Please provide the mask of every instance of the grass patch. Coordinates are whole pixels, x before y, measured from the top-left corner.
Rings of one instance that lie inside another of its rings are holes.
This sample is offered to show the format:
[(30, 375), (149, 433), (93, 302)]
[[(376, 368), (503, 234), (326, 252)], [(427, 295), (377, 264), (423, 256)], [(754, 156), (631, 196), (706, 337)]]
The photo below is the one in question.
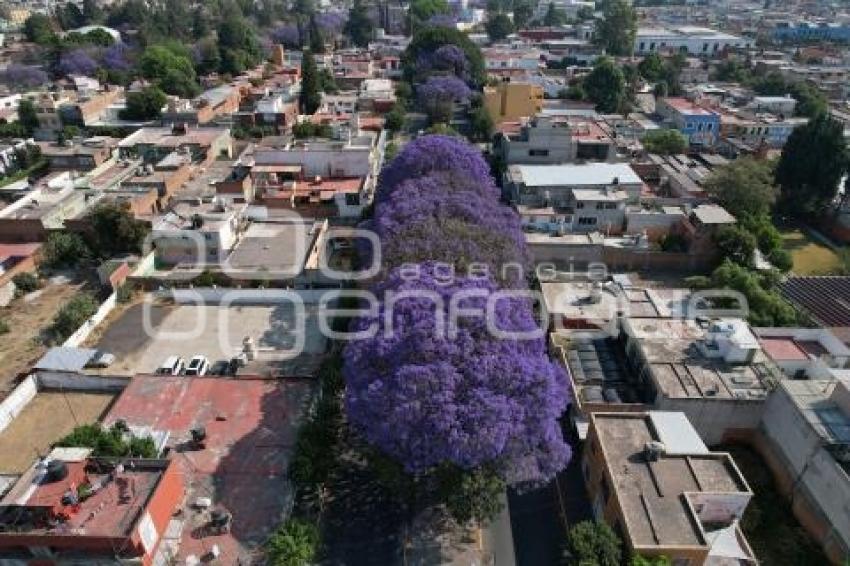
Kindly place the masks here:
[(765, 566), (817, 566), (830, 563), (821, 549), (796, 520), (791, 510), (789, 502), (777, 489), (770, 471), (758, 453), (745, 446), (735, 445), (725, 445), (718, 448), (730, 453), (755, 494), (748, 506), (740, 525), (760, 563)]
[(827, 246), (813, 238), (801, 229), (795, 228), (784, 228), (780, 230), (783, 248), (790, 253), (793, 263), (792, 271), (798, 275), (819, 275), (826, 274), (840, 267), (840, 260), (837, 254)]

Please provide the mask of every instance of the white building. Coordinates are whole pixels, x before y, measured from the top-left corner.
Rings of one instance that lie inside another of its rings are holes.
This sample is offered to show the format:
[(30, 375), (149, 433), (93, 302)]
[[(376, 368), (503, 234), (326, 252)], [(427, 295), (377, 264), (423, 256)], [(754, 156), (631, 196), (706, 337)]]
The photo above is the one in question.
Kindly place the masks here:
[(230, 252), (237, 243), (240, 224), (247, 208), (246, 204), (236, 205), (228, 204), (214, 198), (212, 202), (179, 202), (166, 214), (154, 223), (151, 232), (151, 239), (155, 247), (158, 260), (170, 264), (188, 263), (194, 266), (208, 263), (218, 265)]
[(679, 50), (695, 56), (715, 56), (727, 49), (742, 49), (754, 47), (754, 40), (714, 30), (710, 28), (691, 26), (682, 26), (673, 28), (652, 28), (642, 27), (638, 29), (635, 41), (634, 50), (635, 54), (644, 55), (652, 52), (670, 50)]

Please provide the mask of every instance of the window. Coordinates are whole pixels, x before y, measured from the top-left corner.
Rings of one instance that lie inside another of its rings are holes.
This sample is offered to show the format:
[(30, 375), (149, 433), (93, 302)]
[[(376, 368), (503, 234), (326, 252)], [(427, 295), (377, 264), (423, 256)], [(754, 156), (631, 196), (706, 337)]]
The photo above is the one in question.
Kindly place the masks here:
[(593, 217), (580, 217), (578, 220), (578, 224), (581, 225), (588, 226), (592, 226), (597, 224), (597, 218)]
[(550, 154), (548, 149), (530, 149), (528, 152), (529, 156), (538, 157), (546, 157)]
[(576, 209), (583, 209), (585, 205), (585, 203), (583, 202), (577, 202), (576, 205)]
[(605, 209), (610, 210), (616, 209), (617, 207), (617, 203), (606, 203), (605, 205)]
[(645, 42), (641, 42), (640, 45), (639, 51), (641, 51), (641, 52), (645, 50)]
[(599, 210), (603, 210), (605, 207), (605, 203), (603, 203), (599, 202), (601, 203), (596, 203), (596, 209)]
[(654, 51), (656, 46), (655, 42), (651, 42), (650, 45), (650, 51)]
[(702, 47), (702, 51), (707, 53), (709, 45), (708, 43), (704, 43)]

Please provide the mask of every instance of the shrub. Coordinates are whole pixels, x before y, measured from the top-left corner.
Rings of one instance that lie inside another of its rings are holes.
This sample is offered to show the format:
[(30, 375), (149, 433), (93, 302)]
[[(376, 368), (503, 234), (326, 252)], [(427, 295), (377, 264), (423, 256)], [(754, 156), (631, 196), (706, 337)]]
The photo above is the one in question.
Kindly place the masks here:
[(84, 447), (93, 449), (92, 455), (98, 457), (124, 457), (155, 458), (157, 454), (156, 448), (152, 439), (148, 437), (142, 438), (133, 437), (125, 438), (125, 429), (116, 424), (109, 428), (104, 428), (99, 423), (78, 426), (70, 433), (56, 442), (55, 446), (64, 447)]
[(292, 518), (283, 523), (271, 537), (266, 544), (266, 551), (269, 564), (273, 566), (305, 566), (311, 564), (316, 553), (319, 541), (319, 531), (314, 524), (300, 519)]
[(53, 321), (51, 328), (53, 335), (60, 341), (64, 340), (73, 333), (89, 318), (97, 311), (99, 305), (95, 298), (89, 293), (83, 293), (74, 297), (60, 309)]
[(21, 293), (28, 293), (34, 291), (39, 288), (40, 284), (38, 278), (35, 274), (27, 272), (21, 273), (14, 276), (12, 280), (15, 285), (17, 291)]
[(568, 551), (575, 564), (592, 564), (598, 566), (620, 566), (622, 541), (607, 524), (601, 522), (583, 521), (573, 526), (568, 533)]
[(43, 247), (44, 258), (46, 266), (57, 268), (66, 268), (75, 267), (86, 260), (91, 257), (91, 252), (83, 240), (79, 235), (71, 233), (52, 233), (48, 237)]

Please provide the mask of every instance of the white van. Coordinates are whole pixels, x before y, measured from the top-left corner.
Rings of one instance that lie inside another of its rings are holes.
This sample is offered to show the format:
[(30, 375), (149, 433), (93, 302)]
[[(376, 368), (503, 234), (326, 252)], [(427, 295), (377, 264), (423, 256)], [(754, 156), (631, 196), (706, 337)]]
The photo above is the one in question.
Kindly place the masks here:
[(185, 368), (185, 360), (178, 356), (169, 356), (160, 366), (155, 373), (158, 375), (178, 375), (182, 374)]

